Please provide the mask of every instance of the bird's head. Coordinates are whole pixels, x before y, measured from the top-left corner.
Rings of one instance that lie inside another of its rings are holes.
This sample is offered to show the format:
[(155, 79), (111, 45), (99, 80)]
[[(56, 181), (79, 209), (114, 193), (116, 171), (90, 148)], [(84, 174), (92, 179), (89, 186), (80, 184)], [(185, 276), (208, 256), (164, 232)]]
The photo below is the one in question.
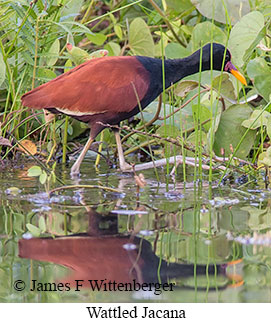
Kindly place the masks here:
[[(211, 67), (211, 56), (210, 54), (212, 51), (213, 55), (213, 69), (215, 70), (228, 72), (234, 75), (242, 84), (247, 85), (247, 83), (244, 77), (231, 62), (231, 54), (229, 50), (227, 49), (222, 45), (217, 43), (213, 43), (212, 45), (209, 43), (202, 48), (202, 70), (209, 70)], [(224, 57), (224, 53), (225, 55), (225, 60)], [(200, 51), (199, 49), (199, 53), (200, 55)]]

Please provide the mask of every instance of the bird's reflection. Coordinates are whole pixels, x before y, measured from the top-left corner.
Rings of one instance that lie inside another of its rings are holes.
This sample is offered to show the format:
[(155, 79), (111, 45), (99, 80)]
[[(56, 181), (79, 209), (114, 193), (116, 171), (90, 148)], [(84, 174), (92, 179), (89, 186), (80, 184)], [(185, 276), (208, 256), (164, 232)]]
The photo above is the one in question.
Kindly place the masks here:
[(202, 275), (218, 273), (225, 275), (225, 265), (209, 265), (208, 268), (204, 265), (197, 265), (195, 270), (194, 265), (188, 264), (170, 263), (160, 259), (153, 251), (152, 246), (146, 239), (131, 235), (124, 235), (118, 234), (118, 228), (117, 215), (112, 213), (105, 216), (98, 213), (90, 208), (88, 212), (89, 221), (88, 232), (76, 235), (53, 238), (33, 238), (29, 240), (21, 239), (19, 242), (19, 256), (23, 258), (28, 258), (36, 260), (50, 262), (62, 265), (71, 269), (72, 271), (70, 275), (62, 279), (61, 282), (70, 284), (70, 286), (74, 286), (76, 280), (82, 280), (87, 288), (89, 280), (101, 280), (105, 279), (113, 281), (117, 283), (130, 283), (135, 280), (139, 283), (164, 283), (177, 278), (191, 276), (195, 274)]

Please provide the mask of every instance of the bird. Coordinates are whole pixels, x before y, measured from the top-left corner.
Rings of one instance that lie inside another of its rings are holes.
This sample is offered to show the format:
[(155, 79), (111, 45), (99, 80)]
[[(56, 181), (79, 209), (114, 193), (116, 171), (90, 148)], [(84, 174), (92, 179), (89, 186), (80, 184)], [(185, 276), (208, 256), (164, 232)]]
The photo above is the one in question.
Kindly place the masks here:
[(210, 69), (232, 73), (242, 84), (247, 85), (246, 80), (231, 61), (231, 53), (224, 45), (217, 43), (208, 43), (188, 57), (177, 59), (162, 59), (143, 56), (112, 56), (96, 58), (85, 62), (24, 94), (21, 98), (23, 106), (34, 109), (44, 109), (55, 114), (64, 114), (86, 123), (90, 126), (90, 133), (89, 138), (79, 156), (71, 169), (71, 175), (80, 174), (80, 166), (88, 150), (98, 134), (106, 127), (110, 127), (114, 132), (116, 140), (120, 170), (124, 172), (132, 169), (131, 165), (125, 161), (118, 126), (120, 122), (134, 116), (146, 107), (166, 89), (187, 76)]
[(75, 283), (78, 279), (83, 283), (82, 287), (88, 288), (89, 279), (101, 281), (105, 279), (121, 283), (130, 283), (134, 281), (141, 283), (166, 283), (170, 279), (192, 277), (196, 274), (199, 275), (221, 275), (226, 276), (226, 269), (230, 263), (214, 264), (208, 263), (208, 265), (202, 264), (180, 263), (162, 259), (160, 255), (157, 256), (151, 243), (142, 237), (118, 232), (118, 215), (112, 212), (105, 214), (98, 213), (93, 209), (88, 207), (86, 215), (88, 218), (88, 227), (87, 232), (64, 236), (59, 236), (40, 238), (20, 239), (18, 244), (19, 250), (19, 257), (59, 264), (70, 269), (65, 277), (62, 277), (62, 282), (68, 283), (74, 287)]

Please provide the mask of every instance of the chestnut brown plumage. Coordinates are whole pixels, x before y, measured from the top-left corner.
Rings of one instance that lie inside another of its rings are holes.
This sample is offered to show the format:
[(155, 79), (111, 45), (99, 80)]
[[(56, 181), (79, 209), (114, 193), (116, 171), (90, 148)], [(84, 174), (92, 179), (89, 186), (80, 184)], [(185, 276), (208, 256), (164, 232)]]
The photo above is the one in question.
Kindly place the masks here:
[[(163, 73), (162, 60), (158, 59), (140, 56), (133, 56), (129, 57), (106, 57), (93, 59), (82, 64), (23, 95), (22, 104), (28, 107), (38, 109), (45, 109), (54, 113), (62, 113), (89, 124), (91, 129), (89, 138), (84, 148), (71, 170), (72, 174), (79, 173), (80, 165), (85, 155), (95, 138), (108, 124), (113, 126), (136, 114), (156, 98), (163, 90)], [(166, 88), (177, 82), (184, 77), (198, 72), (200, 68), (200, 57), (202, 57), (201, 71), (211, 69), (210, 53), (213, 52), (213, 69), (230, 72), (244, 84), (246, 84), (244, 77), (240, 74), (230, 61), (231, 57), (230, 52), (222, 45), (213, 43), (212, 48), (210, 44), (203, 46), (201, 55), (200, 49), (190, 56), (183, 59), (164, 60), (164, 83)], [(122, 171), (128, 170), (132, 167), (125, 162), (118, 130), (114, 130), (117, 144), (120, 167)]]

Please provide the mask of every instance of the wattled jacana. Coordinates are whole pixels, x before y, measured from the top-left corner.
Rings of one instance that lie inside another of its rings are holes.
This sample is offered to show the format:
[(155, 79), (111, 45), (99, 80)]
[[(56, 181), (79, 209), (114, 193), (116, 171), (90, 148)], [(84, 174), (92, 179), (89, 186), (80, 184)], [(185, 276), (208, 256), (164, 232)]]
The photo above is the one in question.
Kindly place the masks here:
[[(22, 105), (37, 109), (45, 109), (53, 113), (62, 113), (89, 124), (91, 129), (89, 138), (80, 155), (71, 169), (71, 174), (79, 173), (81, 163), (85, 155), (95, 138), (107, 125), (117, 125), (122, 121), (135, 115), (155, 99), (163, 90), (163, 71), (161, 59), (139, 56), (125, 56), (120, 57), (105, 57), (89, 60), (52, 80), (36, 88), (22, 96)], [(185, 58), (164, 61), (165, 80), (165, 89), (187, 76), (199, 72), (200, 66), (200, 57), (202, 57), (201, 71), (211, 70), (211, 50), (213, 54), (212, 66), (214, 70), (230, 72), (246, 86), (246, 80), (237, 70), (231, 62), (231, 53), (221, 44), (214, 43), (205, 45), (202, 49)], [(121, 144), (119, 132), (114, 129), (118, 152), (121, 171), (129, 170), (131, 166), (125, 162)], [(224, 53), (225, 59), (223, 64)]]

